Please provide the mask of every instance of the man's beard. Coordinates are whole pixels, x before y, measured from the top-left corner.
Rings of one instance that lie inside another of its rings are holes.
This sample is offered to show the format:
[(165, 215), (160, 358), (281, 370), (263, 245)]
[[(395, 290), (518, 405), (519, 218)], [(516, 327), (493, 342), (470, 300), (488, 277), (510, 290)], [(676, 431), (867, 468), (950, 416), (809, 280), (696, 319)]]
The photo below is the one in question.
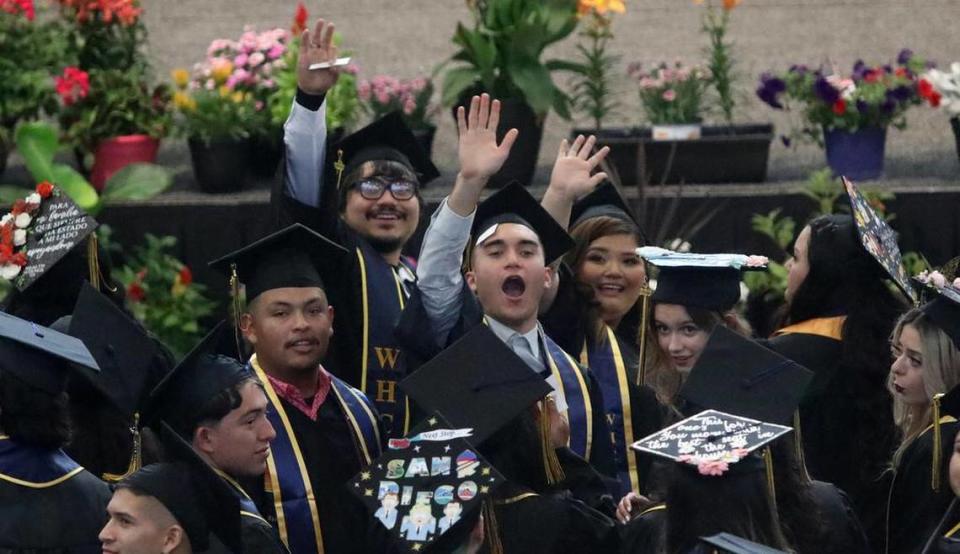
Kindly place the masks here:
[(381, 254), (390, 254), (402, 248), (406, 241), (404, 239), (396, 238), (381, 238), (369, 236), (366, 236), (365, 239), (370, 246), (377, 252)]

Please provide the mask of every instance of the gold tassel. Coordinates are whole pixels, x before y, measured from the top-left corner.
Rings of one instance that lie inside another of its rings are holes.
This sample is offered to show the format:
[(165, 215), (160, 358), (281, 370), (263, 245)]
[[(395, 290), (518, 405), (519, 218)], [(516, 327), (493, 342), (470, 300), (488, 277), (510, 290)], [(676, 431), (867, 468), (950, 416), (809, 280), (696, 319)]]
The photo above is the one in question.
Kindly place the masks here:
[(102, 273), (99, 261), (99, 255), (98, 238), (95, 231), (89, 235), (87, 246), (88, 275), (90, 284), (97, 290), (101, 291), (101, 285), (105, 286), (109, 292), (116, 292), (116, 288), (107, 285)]
[(775, 478), (773, 465), (772, 452), (769, 446), (765, 446), (763, 454), (767, 484), (771, 500), (773, 502), (774, 510), (776, 510), (776, 495)]
[(338, 159), (334, 164), (334, 168), (337, 173), (337, 189), (339, 190), (341, 186), (342, 182), (343, 171), (345, 170), (345, 164), (343, 160), (343, 150), (338, 148), (337, 153)]
[(484, 519), (484, 530), (485, 542), (487, 546), (489, 554), (503, 554), (503, 548), (495, 515), (495, 508), (492, 499), (488, 496), (484, 501), (482, 510), (482, 514)]
[(240, 285), (236, 263), (231, 263), (230, 269), (231, 273), (229, 286), (232, 299), (232, 308), (233, 312), (235, 341), (237, 350), (237, 359), (244, 360), (244, 353), (241, 340), (240, 331), (240, 318), (241, 314), (240, 295)]
[(933, 396), (932, 407), (933, 425), (934, 429), (933, 438), (932, 468), (931, 477), (931, 487), (934, 492), (939, 492), (941, 479), (940, 477), (941, 469), (942, 443), (940, 419), (940, 406), (941, 400), (944, 395), (943, 393), (938, 393)]
[(640, 292), (642, 298), (641, 307), (641, 319), (639, 331), (639, 363), (637, 381), (637, 386), (643, 385), (645, 381), (646, 363), (647, 330), (649, 325), (649, 303), (652, 291), (646, 284)]
[(131, 430), (133, 435), (133, 441), (131, 457), (126, 472), (120, 475), (108, 473), (103, 474), (102, 478), (109, 483), (114, 483), (122, 480), (137, 471), (142, 467), (142, 441), (139, 424), (139, 412), (134, 415), (134, 422)]
[(543, 400), (539, 423), (542, 454), (543, 462), (546, 475), (547, 483), (553, 485), (562, 481), (565, 477), (562, 467), (553, 448), (550, 433), (550, 420), (546, 403), (553, 400)]

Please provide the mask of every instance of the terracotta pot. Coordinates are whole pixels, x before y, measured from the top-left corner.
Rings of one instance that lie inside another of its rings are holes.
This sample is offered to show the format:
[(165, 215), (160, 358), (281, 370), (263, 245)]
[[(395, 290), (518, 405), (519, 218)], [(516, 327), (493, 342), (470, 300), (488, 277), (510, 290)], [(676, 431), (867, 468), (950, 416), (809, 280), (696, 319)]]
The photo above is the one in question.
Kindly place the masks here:
[(125, 135), (104, 140), (98, 145), (94, 157), (94, 162), (90, 177), (91, 183), (97, 191), (101, 191), (109, 178), (115, 173), (124, 167), (132, 163), (155, 163), (160, 140), (146, 135)]

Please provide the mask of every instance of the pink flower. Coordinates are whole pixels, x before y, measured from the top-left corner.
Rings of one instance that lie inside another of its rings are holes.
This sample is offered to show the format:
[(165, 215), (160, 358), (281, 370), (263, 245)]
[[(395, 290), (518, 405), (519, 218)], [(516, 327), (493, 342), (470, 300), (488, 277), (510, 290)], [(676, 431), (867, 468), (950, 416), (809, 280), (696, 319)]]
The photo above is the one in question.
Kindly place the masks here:
[(960, 278), (957, 278), (953, 281), (952, 286), (955, 288), (960, 289)]
[(391, 99), (389, 94), (384, 90), (383, 89), (375, 91), (375, 95), (377, 102), (382, 103), (380, 104), (385, 104), (389, 103)]
[(283, 45), (277, 44), (271, 48), (267, 53), (267, 57), (272, 60), (277, 59), (284, 55), (286, 49)]
[(265, 61), (265, 57), (263, 53), (259, 52), (255, 52), (249, 56), (248, 60), (250, 67), (255, 67), (259, 65)]
[(266, 79), (262, 83), (264, 87), (269, 88), (274, 88), (276, 84), (274, 80), (270, 79)]
[(256, 111), (261, 111), (264, 107), (264, 102), (259, 100), (255, 102), (254, 106)]
[(704, 476), (721, 476), (730, 468), (727, 462), (720, 460), (704, 460), (697, 463), (698, 472)]
[(342, 71), (349, 74), (354, 75), (355, 75), (359, 72), (359, 68), (358, 65), (352, 63), (343, 67)]
[(929, 280), (935, 287), (940, 288), (944, 287), (946, 284), (946, 278), (940, 271), (934, 271), (929, 274)]
[(364, 102), (368, 102), (370, 98), (371, 94), (371, 83), (365, 79), (360, 81), (357, 88), (357, 92), (360, 100)]
[(422, 76), (411, 81), (410, 85), (415, 92), (421, 92), (426, 88), (428, 84), (428, 80)]
[(404, 114), (409, 116), (415, 111), (417, 106), (414, 98), (411, 96), (406, 99), (403, 105), (403, 110)]
[(745, 264), (748, 267), (763, 267), (768, 264), (769, 260), (766, 256), (751, 255), (747, 257)]
[(249, 57), (245, 54), (239, 54), (234, 58), (233, 62), (235, 67), (241, 67), (246, 65), (249, 61)]
[(672, 89), (667, 89), (662, 93), (662, 97), (664, 101), (670, 102), (674, 101), (676, 98), (676, 92)]

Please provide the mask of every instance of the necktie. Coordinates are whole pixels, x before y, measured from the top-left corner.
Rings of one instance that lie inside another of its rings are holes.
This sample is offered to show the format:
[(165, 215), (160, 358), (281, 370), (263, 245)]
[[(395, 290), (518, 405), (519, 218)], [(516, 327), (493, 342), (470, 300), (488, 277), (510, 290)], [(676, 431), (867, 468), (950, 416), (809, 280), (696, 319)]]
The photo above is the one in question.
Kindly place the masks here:
[(507, 344), (529, 367), (539, 374), (541, 374), (545, 371), (545, 367), (542, 361), (536, 356), (533, 353), (529, 343), (522, 335), (516, 333), (508, 339)]

